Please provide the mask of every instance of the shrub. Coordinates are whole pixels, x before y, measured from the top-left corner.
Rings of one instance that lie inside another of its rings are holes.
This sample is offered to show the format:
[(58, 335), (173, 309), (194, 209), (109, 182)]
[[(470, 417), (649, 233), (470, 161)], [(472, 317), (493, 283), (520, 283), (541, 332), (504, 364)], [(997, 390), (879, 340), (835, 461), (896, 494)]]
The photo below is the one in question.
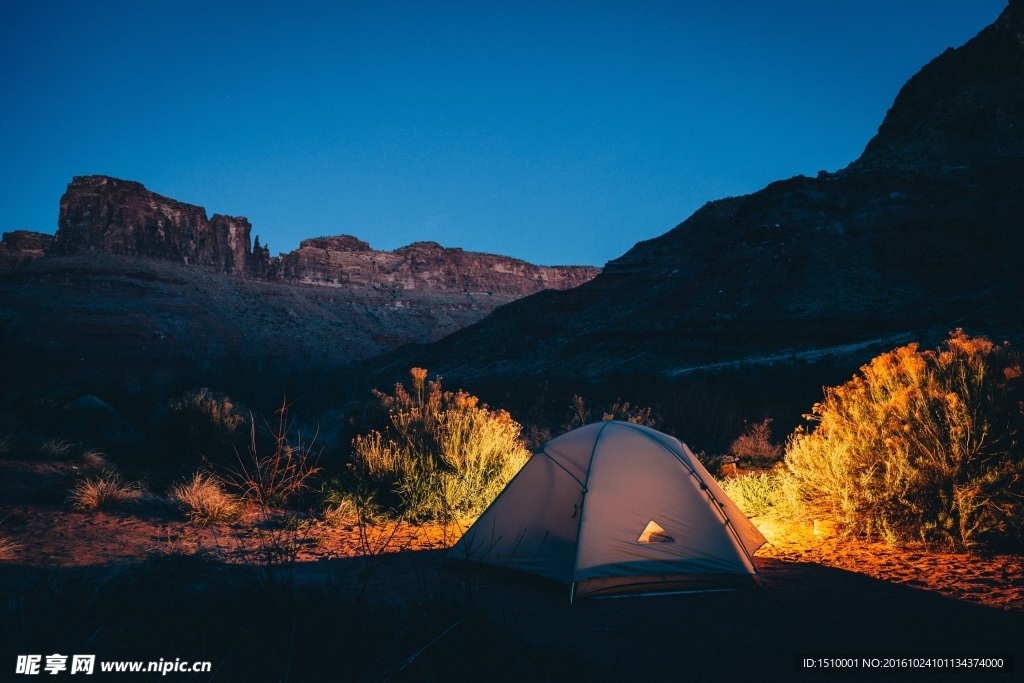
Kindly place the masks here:
[(1024, 375), (1018, 353), (983, 338), (971, 338), (958, 329), (939, 351), (920, 351), (915, 343), (877, 356), (845, 385), (829, 389), (808, 418), (817, 425), (811, 432), (798, 429), (787, 443), (786, 462), (794, 495), (808, 510), (832, 515), (851, 532), (878, 533), (896, 542), (910, 540), (941, 541), (960, 548), (1001, 541), (1012, 531), (1020, 538), (1024, 509), (1024, 458), (1018, 437), (1024, 424)]
[(630, 402), (619, 399), (608, 405), (594, 405), (577, 394), (573, 396), (569, 406), (569, 418), (563, 426), (563, 432), (591, 423), (593, 416), (599, 415), (602, 421), (624, 421), (651, 427), (658, 427), (661, 418), (649, 407), (634, 406)]
[(199, 526), (230, 521), (238, 516), (240, 510), (237, 500), (225, 491), (220, 480), (212, 474), (196, 472), (190, 480), (172, 488), (170, 495), (191, 522)]
[(110, 473), (94, 477), (88, 477), (77, 482), (69, 497), (69, 501), (76, 510), (85, 511), (94, 511), (137, 502), (141, 498), (142, 488), (136, 483), (124, 483), (117, 474)]
[(250, 441), (247, 456), (237, 455), (238, 468), (224, 468), (224, 482), (240, 491), (242, 497), (252, 501), (264, 509), (284, 507), (309, 488), (311, 479), (320, 471), (316, 464), (317, 458), (313, 451), (314, 441), (306, 444), (299, 433), (292, 436), (293, 430), (288, 415), (288, 405), (284, 401), (276, 413), (277, 423), (274, 427), (267, 422), (266, 427), (272, 434), (271, 444), (267, 447), (261, 443), (254, 425), (250, 428)]
[(244, 442), (246, 421), (241, 411), (226, 395), (213, 393), (207, 387), (186, 393), (178, 399), (170, 401), (161, 427), (166, 439), (178, 447), (182, 446), (191, 451), (215, 458), (233, 455), (237, 446)]
[(772, 440), (771, 419), (766, 417), (762, 422), (750, 424), (744, 421), (745, 427), (743, 433), (730, 444), (729, 452), (733, 455), (752, 464), (763, 465), (770, 464), (780, 459), (783, 453), (783, 447)]
[[(386, 427), (354, 438), (354, 464), (357, 475), (391, 508), (415, 519), (443, 519), (480, 514), (530, 456), (520, 441), (521, 426), (504, 410), (492, 410), (464, 391), (448, 392), (442, 390), (440, 381), (426, 382), (426, 369), (412, 368), (412, 391), (397, 383), (393, 397), (374, 391), (377, 401), (389, 412)], [(397, 500), (387, 500), (392, 493), (397, 495)]]
[(785, 488), (785, 473), (777, 470), (760, 472), (727, 477), (718, 482), (730, 499), (749, 517), (762, 517), (787, 518), (792, 513)]

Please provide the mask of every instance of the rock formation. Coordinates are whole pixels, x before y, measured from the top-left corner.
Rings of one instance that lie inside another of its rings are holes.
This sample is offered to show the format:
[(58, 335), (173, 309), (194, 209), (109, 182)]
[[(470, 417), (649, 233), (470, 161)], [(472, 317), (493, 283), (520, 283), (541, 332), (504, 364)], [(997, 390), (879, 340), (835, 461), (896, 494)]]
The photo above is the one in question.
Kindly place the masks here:
[(433, 242), (419, 242), (391, 252), (372, 250), (367, 243), (348, 235), (303, 240), (297, 250), (274, 258), (257, 237), (250, 251), (251, 226), (246, 218), (217, 215), (207, 219), (205, 209), (154, 194), (139, 183), (100, 176), (75, 177), (62, 198), (58, 230), (51, 252), (62, 256), (91, 252), (148, 257), (204, 267), (227, 274), (337, 287), (452, 292), (473, 292), (517, 298), (548, 288), (563, 289), (581, 284), (601, 271), (592, 267), (542, 267), (508, 257), (444, 248)]
[(53, 235), (23, 230), (3, 233), (0, 243), (0, 270), (12, 269), (44, 255), (49, 251), (54, 239)]
[(75, 177), (61, 200), (57, 232), (52, 249), (53, 254), (70, 255), (91, 251), (156, 258), (210, 267), (225, 273), (247, 273), (256, 269), (251, 263), (250, 240), (251, 226), (246, 218), (216, 214), (208, 219), (204, 208), (179, 202), (148, 191), (141, 183), (100, 176)]
[(19, 358), (18, 366), (32, 377), (55, 376), (60, 383), (85, 376), (115, 382), (124, 377), (174, 376), (183, 371), (236, 364), (243, 369), (265, 364), (280, 368), (312, 359), (305, 367), (330, 366), (383, 353), (405, 344), (431, 342), (481, 319), (498, 307), (545, 288), (575, 287), (600, 271), (590, 267), (541, 267), (507, 257), (444, 248), (434, 242), (420, 242), (391, 252), (376, 251), (350, 235), (304, 240), (298, 250), (274, 258), (257, 237), (250, 248), (251, 225), (245, 218), (217, 215), (208, 218), (204, 209), (149, 192), (141, 184), (102, 176), (76, 177), (62, 198), (57, 237), (24, 232), (6, 233), (0, 245), (0, 358)]
[(283, 279), (321, 285), (383, 289), (470, 292), (482, 292), (523, 295), (546, 289), (564, 289), (582, 284), (597, 274), (600, 269), (587, 267), (542, 267), (512, 258), (443, 247), (435, 242), (418, 242), (391, 252), (371, 250), (367, 243), (350, 236), (343, 236), (303, 240), (298, 249), (280, 257), (279, 273)]

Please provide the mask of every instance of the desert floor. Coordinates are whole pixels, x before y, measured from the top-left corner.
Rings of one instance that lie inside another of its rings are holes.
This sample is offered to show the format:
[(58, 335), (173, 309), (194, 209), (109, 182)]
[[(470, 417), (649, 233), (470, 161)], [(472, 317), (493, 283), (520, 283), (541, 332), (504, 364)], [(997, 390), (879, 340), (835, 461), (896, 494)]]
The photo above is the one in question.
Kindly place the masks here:
[(55, 492), (65, 490), (74, 473), (67, 464), (0, 462), (0, 533), (16, 546), (13, 558), (0, 561), (0, 580), (16, 582), (45, 571), (87, 571), (126, 565), (160, 554), (201, 554), (228, 563), (260, 562), (262, 549), (283, 544), (295, 549), (295, 560), (286, 571), (298, 581), (358, 585), (370, 598), (394, 605), (412, 605), (447, 595), (467, 603), (507, 625), (525, 641), (590, 659), (611, 680), (730, 680), (737, 675), (757, 675), (762, 680), (833, 680), (840, 671), (796, 671), (793, 657), (1013, 655), (1017, 669), (1014, 673), (973, 670), (931, 669), (915, 672), (858, 669), (841, 673), (850, 680), (1020, 680), (1024, 657), (1024, 556), (959, 554), (896, 548), (855, 539), (818, 538), (809, 527), (759, 524), (770, 542), (754, 558), (764, 578), (765, 588), (646, 597), (581, 600), (569, 605), (568, 588), (515, 575), (447, 564), (442, 549), (458, 538), (461, 526), (382, 525), (367, 527), (312, 523), (285, 530), (254, 513), (233, 524), (196, 529), (168, 502), (153, 495), (135, 506), (114, 511), (87, 513), (71, 511)]

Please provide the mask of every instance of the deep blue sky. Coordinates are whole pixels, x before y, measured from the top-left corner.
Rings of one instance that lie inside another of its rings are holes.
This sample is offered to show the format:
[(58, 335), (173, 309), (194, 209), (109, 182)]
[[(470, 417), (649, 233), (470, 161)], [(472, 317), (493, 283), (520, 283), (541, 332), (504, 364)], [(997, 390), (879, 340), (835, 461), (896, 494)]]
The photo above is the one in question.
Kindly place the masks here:
[(56, 231), (59, 198), (74, 175), (103, 174), (140, 181), (153, 191), (221, 213), (247, 216), (274, 253), (292, 249), (305, 237), (349, 232), (384, 250), (421, 240), (510, 255), (545, 264), (604, 264), (637, 242), (666, 232), (708, 200), (755, 191), (773, 180), (843, 167), (860, 155), (904, 81), (949, 46), (959, 46), (998, 16), (1006, 0), (691, 0), (596, 2), (308, 2), (74, 1), (0, 2), (0, 230)]

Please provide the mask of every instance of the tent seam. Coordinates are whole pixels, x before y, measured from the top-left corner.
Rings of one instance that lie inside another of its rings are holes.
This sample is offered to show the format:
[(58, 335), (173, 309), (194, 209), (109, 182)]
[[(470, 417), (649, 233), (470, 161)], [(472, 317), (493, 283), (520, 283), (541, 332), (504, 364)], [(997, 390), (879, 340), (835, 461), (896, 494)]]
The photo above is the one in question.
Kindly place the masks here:
[[(713, 504), (715, 508), (724, 519), (726, 525), (729, 529), (759, 581), (764, 585), (764, 579), (753, 560), (752, 554), (748, 552), (739, 535), (738, 531), (729, 516), (725, 513), (723, 505), (719, 502), (705, 482), (691, 465), (686, 462), (676, 453), (646, 431), (631, 423), (619, 423), (642, 435), (668, 452), (679, 461), (700, 484), (703, 491)], [(686, 446), (680, 441), (680, 445)], [(574, 576), (576, 571), (574, 566)]]
[(580, 503), (580, 510), (576, 533), (574, 555), (571, 575), (572, 579), (570, 591), (570, 603), (572, 605), (575, 589), (580, 547), (580, 534), (582, 527), (583, 516), (586, 504), (586, 497), (589, 490), (588, 486), (590, 477), (592, 472), (593, 463), (597, 448), (604, 431), (613, 422), (609, 421), (603, 423), (594, 439), (594, 443), (586, 471), (586, 481), (583, 485), (582, 496)]

